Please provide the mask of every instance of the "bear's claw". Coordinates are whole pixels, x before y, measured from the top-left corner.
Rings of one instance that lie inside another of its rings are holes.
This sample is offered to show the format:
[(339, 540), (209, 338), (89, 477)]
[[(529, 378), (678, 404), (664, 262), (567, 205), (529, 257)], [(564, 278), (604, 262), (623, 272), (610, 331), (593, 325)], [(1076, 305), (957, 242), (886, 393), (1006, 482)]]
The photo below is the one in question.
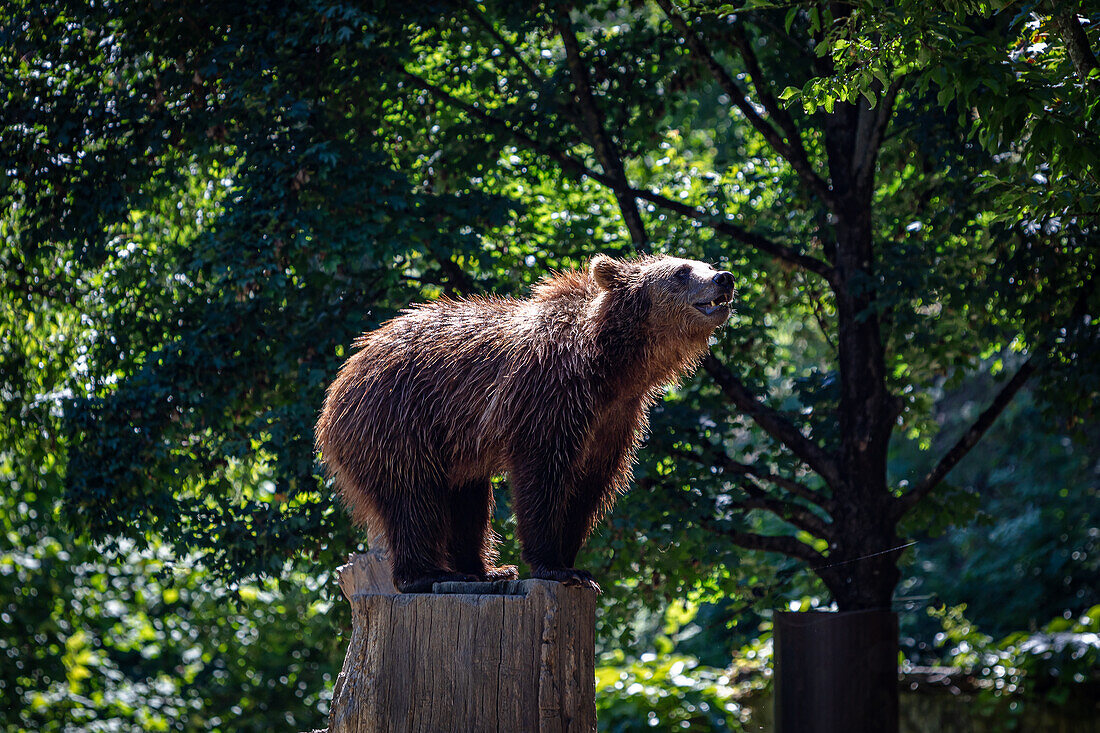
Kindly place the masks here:
[(568, 586), (588, 587), (598, 594), (603, 592), (590, 572), (574, 568), (539, 568), (532, 571), (532, 578), (556, 581)]

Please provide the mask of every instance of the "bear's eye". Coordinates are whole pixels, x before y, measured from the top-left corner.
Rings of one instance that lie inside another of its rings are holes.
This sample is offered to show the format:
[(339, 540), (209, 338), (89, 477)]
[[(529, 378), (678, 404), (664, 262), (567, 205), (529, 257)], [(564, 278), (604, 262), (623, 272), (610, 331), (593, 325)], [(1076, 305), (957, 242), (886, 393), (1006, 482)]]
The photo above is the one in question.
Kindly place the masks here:
[(691, 265), (683, 265), (674, 272), (674, 276), (677, 280), (682, 282), (686, 282), (691, 272)]

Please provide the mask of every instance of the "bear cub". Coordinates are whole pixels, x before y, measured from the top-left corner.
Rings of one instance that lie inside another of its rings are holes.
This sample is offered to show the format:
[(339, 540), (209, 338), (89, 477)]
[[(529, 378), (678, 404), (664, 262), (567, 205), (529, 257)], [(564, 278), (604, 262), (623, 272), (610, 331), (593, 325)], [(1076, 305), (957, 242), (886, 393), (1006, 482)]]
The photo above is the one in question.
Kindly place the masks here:
[(428, 592), (439, 581), (515, 579), (515, 566), (495, 567), (497, 537), (490, 527), (493, 505), (492, 476), (507, 475), (524, 559), (534, 577), (599, 589), (591, 574), (572, 566), (591, 530), (629, 483), (638, 443), (647, 428), (648, 410), (664, 386), (693, 371), (708, 348), (709, 336), (727, 319), (734, 290), (734, 275), (700, 262), (664, 256), (619, 260), (598, 254), (584, 270), (565, 271), (543, 278), (527, 299), (488, 296), (415, 305), (352, 344), (360, 349), (348, 359), (327, 391), (315, 436), (321, 459), (356, 522), (386, 535), (395, 585), (402, 592)]

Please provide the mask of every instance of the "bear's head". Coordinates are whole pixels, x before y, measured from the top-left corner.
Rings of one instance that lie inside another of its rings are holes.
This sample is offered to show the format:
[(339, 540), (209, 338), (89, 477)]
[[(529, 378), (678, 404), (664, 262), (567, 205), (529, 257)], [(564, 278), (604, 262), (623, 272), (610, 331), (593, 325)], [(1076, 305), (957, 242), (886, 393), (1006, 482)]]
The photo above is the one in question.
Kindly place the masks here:
[(734, 277), (730, 272), (717, 270), (706, 263), (667, 256), (653, 256), (630, 260), (617, 260), (605, 255), (596, 255), (588, 266), (593, 281), (613, 299), (617, 296), (633, 302), (633, 307), (644, 310), (648, 326), (671, 336), (677, 335), (689, 341), (706, 340), (730, 315), (730, 302), (734, 294)]

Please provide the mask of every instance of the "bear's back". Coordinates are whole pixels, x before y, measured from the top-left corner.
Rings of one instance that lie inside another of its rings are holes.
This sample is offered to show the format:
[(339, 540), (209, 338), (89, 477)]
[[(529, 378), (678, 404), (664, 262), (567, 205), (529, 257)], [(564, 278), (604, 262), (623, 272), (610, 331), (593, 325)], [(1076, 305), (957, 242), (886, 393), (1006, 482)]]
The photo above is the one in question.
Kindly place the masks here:
[(574, 378), (583, 373), (583, 298), (555, 298), (551, 302), (493, 297), (481, 297), (462, 300), (446, 299), (413, 307), (355, 342), (361, 349), (348, 360), (327, 395), (319, 438), (326, 461), (362, 465), (366, 473), (382, 476), (409, 469), (410, 464), (437, 467), (443, 473), (479, 474), (502, 471), (504, 445), (513, 422), (529, 414), (545, 383)]

